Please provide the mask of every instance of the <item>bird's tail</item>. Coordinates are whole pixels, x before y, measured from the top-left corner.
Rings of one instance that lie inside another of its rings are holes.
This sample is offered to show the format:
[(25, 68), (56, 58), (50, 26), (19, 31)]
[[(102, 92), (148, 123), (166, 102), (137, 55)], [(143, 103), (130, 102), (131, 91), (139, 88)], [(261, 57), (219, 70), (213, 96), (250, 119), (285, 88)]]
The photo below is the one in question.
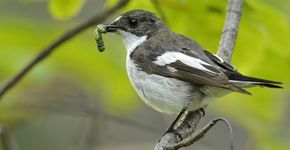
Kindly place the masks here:
[(229, 77), (231, 83), (238, 87), (245, 88), (254, 86), (258, 85), (259, 86), (271, 88), (283, 88), (283, 87), (279, 85), (282, 84), (281, 82), (268, 80), (264, 79), (257, 78), (245, 76), (241, 75), (242, 76)]

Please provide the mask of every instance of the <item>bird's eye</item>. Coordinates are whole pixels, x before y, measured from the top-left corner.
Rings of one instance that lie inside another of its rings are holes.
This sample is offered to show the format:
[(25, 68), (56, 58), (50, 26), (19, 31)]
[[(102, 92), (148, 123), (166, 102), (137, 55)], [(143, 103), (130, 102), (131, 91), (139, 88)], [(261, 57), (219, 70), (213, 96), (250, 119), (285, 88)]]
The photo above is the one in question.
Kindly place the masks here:
[(151, 19), (149, 19), (150, 24), (151, 23), (155, 23), (155, 20)]
[(136, 19), (130, 19), (129, 21), (129, 25), (132, 27), (136, 27), (138, 24), (138, 20)]

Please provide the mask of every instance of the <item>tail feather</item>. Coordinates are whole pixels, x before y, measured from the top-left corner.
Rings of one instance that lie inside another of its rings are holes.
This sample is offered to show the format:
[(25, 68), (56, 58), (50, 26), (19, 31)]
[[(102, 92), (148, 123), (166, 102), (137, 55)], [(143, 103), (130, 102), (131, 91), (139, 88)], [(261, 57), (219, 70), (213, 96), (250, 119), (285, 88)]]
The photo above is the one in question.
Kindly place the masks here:
[(239, 76), (229, 76), (230, 82), (238, 86), (249, 87), (257, 85), (259, 86), (273, 88), (284, 88), (278, 84), (282, 84), (282, 82), (275, 81), (263, 79), (251, 77), (241, 75)]
[[(263, 87), (274, 88), (283, 88), (283, 87), (275, 84), (263, 83), (259, 83), (255, 84)], [(281, 82), (281, 84), (282, 84), (282, 83)]]

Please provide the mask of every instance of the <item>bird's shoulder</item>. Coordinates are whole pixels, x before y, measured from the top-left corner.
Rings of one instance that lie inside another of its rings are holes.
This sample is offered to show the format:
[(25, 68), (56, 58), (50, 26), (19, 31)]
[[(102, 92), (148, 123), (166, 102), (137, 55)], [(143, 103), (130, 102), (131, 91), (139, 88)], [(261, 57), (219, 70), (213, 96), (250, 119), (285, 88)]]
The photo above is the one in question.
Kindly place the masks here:
[(134, 50), (135, 55), (137, 56), (141, 55), (142, 56), (149, 57), (149, 59), (153, 59), (167, 52), (177, 52), (185, 54), (194, 57), (200, 57), (198, 58), (205, 60), (203, 61), (211, 62), (210, 61), (206, 56), (203, 51), (203, 49), (198, 43), (191, 39), (182, 35), (169, 31), (165, 31), (157, 34), (156, 35), (151, 37), (142, 44), (139, 46)]

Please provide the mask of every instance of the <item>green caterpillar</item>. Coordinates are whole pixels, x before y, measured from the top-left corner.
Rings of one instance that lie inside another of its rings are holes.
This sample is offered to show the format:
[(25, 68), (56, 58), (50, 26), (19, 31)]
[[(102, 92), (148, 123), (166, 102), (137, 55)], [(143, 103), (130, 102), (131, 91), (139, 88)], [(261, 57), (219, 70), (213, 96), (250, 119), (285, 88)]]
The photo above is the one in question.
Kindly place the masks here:
[(107, 32), (106, 27), (105, 25), (100, 24), (98, 25), (97, 26), (95, 30), (95, 38), (97, 45), (99, 51), (102, 52), (106, 49), (105, 48), (104, 43), (102, 38), (102, 34)]

